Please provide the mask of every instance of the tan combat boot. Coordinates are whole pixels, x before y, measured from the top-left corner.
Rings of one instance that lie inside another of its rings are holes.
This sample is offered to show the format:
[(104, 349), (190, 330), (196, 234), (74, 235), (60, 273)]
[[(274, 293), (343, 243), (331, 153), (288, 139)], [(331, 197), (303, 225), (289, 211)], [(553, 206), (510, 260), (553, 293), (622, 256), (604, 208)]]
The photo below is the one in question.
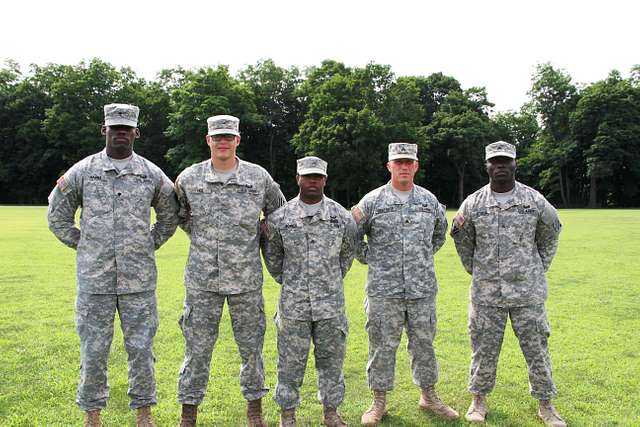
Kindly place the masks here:
[(151, 414), (151, 410), (150, 406), (144, 406), (146, 407), (141, 407), (137, 409), (136, 423), (136, 427), (156, 427)]
[(297, 422), (295, 416), (295, 408), (291, 408), (293, 409), (282, 409), (280, 416), (280, 418), (279, 427), (295, 427), (297, 426)]
[(565, 427), (567, 426), (566, 422), (562, 419), (549, 400), (539, 400), (539, 408), (538, 415), (545, 425), (551, 427)]
[(261, 398), (247, 402), (247, 413), (248, 427), (268, 427), (262, 416), (262, 411)]
[(466, 420), (473, 423), (481, 423), (485, 422), (485, 419), (488, 412), (486, 397), (486, 395), (480, 394), (474, 394), (472, 401), (467, 412), (465, 416)]
[(364, 426), (372, 427), (379, 424), (386, 414), (386, 391), (380, 391), (374, 390), (374, 398), (372, 403), (368, 410), (362, 415), (361, 420), (361, 424)]
[(419, 404), (420, 409), (442, 418), (451, 420), (459, 418), (459, 414), (453, 409), (444, 403), (438, 396), (434, 386), (430, 386), (422, 389)]
[(181, 419), (178, 427), (195, 427), (197, 418), (197, 411), (198, 405), (183, 404), (182, 406)]
[(323, 424), (328, 427), (346, 427), (348, 426), (340, 416), (337, 412), (336, 408), (332, 408), (324, 405), (323, 410)]
[(94, 410), (86, 411), (85, 413), (83, 426), (86, 427), (100, 427), (102, 426), (100, 418), (100, 409), (98, 409)]

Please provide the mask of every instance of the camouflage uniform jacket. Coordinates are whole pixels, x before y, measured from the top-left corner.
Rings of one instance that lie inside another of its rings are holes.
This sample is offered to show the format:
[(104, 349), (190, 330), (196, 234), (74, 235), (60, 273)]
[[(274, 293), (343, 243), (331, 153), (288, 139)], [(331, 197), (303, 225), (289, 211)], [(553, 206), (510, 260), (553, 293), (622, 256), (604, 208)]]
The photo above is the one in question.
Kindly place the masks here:
[(176, 179), (176, 191), (180, 205), (180, 226), (190, 237), (191, 242), (184, 280), (186, 287), (225, 294), (238, 294), (260, 289), (262, 285), (262, 267), (259, 250), (259, 222), (262, 211), (266, 216), (283, 205), (286, 201), (278, 185), (262, 167), (239, 159), (236, 173), (230, 177), (226, 183), (222, 182), (212, 167), (212, 163), (209, 159), (186, 168)]
[(463, 223), (459, 226), (455, 220), (451, 233), (464, 268), (472, 275), (471, 298), (473, 303), (490, 306), (513, 307), (541, 304), (545, 302), (547, 295), (547, 287), (545, 273), (549, 267), (556, 252), (561, 225), (554, 207), (537, 191), (516, 181), (513, 196), (504, 204), (500, 205), (496, 202), (489, 184), (467, 197), (457, 213), (462, 215)]
[[(154, 252), (173, 235), (177, 226), (177, 203), (172, 183), (158, 167), (146, 159), (134, 153), (130, 163), (119, 173), (104, 150), (99, 153), (89, 156), (72, 166), (59, 180), (49, 197), (48, 220), (49, 228), (59, 240), (68, 246), (77, 250), (77, 281), (79, 291), (92, 294), (124, 294), (155, 290), (157, 275)], [(75, 226), (75, 211), (81, 207), (80, 228)], [(156, 224), (150, 225), (150, 207), (156, 210)]]
[[(363, 215), (358, 225), (358, 238), (359, 244), (356, 256), (360, 262), (368, 264), (367, 295), (371, 297), (401, 298), (414, 299), (432, 297), (437, 293), (437, 281), (434, 269), (434, 254), (444, 245), (447, 228), (445, 209), (431, 192), (415, 184), (408, 200), (405, 204), (394, 194), (390, 182), (366, 194), (358, 205)], [(363, 241), (366, 233), (367, 241)]]
[(269, 216), (267, 232), (263, 236), (263, 252), (267, 268), (276, 281), (282, 285), (279, 303), (278, 313), (285, 318), (314, 321), (333, 318), (345, 312), (343, 280), (351, 266), (354, 255), (355, 224), (350, 214), (336, 202), (324, 196), (320, 209), (313, 217), (306, 217), (298, 196)]

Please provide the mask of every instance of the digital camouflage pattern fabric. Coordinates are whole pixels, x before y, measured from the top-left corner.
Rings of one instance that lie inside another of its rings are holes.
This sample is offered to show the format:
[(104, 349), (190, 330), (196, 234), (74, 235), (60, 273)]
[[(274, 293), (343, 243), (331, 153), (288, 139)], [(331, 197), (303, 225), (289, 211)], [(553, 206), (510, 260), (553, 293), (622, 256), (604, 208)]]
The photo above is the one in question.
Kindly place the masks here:
[(477, 304), (506, 307), (510, 307), (543, 304), (547, 297), (547, 285), (545, 274), (556, 252), (561, 225), (554, 207), (535, 190), (516, 181), (512, 197), (505, 205), (500, 205), (495, 199), (488, 185), (475, 192), (464, 201), (454, 222), (451, 233), (462, 263), (467, 272), (472, 274), (471, 293), (471, 301)]
[(469, 310), (469, 333), (472, 350), (472, 358), (469, 375), (469, 392), (476, 394), (488, 394), (493, 388), (495, 384), (498, 361), (507, 320), (510, 316), (512, 327), (518, 339), (528, 367), (529, 389), (532, 396), (537, 399), (552, 399), (558, 394), (552, 378), (552, 369), (548, 346), (548, 339), (550, 335), (550, 329), (544, 305), (536, 305), (520, 307), (493, 307), (476, 304), (471, 304)]
[[(402, 203), (394, 194), (389, 183), (364, 196), (358, 205), (364, 216), (358, 225), (358, 246), (356, 256), (359, 261), (368, 265), (367, 286), (367, 295), (373, 297), (385, 297), (415, 299), (435, 296), (437, 291), (437, 281), (434, 268), (433, 256), (444, 244), (448, 227), (444, 208), (432, 193), (422, 187), (414, 185), (412, 194), (407, 203)], [(367, 241), (363, 240), (366, 233)]]
[(504, 203), (497, 203), (488, 185), (475, 192), (464, 201), (454, 219), (451, 233), (463, 266), (472, 276), (469, 315), (469, 332), (472, 350), (469, 385), (469, 390), (476, 394), (487, 394), (494, 388), (497, 365), (507, 319), (509, 317), (528, 366), (530, 390), (533, 397), (546, 400), (554, 397), (557, 393), (553, 380), (548, 344), (550, 329), (544, 305), (547, 297), (547, 285), (545, 274), (556, 253), (561, 226), (556, 210), (537, 191), (516, 181), (512, 196)]
[(259, 224), (261, 213), (268, 215), (286, 202), (278, 185), (264, 169), (257, 165), (238, 159), (237, 171), (227, 182), (223, 182), (214, 171), (209, 159), (185, 169), (176, 180), (176, 191), (180, 205), (180, 226), (189, 236), (191, 240), (185, 275), (185, 285), (189, 288), (204, 290), (226, 294), (236, 294), (262, 289), (262, 267), (259, 250)]
[[(92, 294), (120, 294), (141, 292), (155, 289), (157, 273), (154, 253), (175, 231), (177, 224), (177, 206), (172, 183), (157, 166), (134, 153), (128, 167), (118, 172), (104, 151), (86, 158), (72, 166), (58, 182), (49, 197), (48, 220), (50, 229), (58, 239), (68, 246), (77, 250), (77, 283), (79, 291)], [(80, 228), (75, 226), (75, 212), (81, 207)], [(150, 225), (151, 207), (156, 211), (156, 224)]]
[(225, 301), (228, 305), (235, 340), (241, 357), (240, 378), (241, 391), (246, 400), (256, 400), (268, 392), (264, 385), (264, 367), (261, 353), (266, 325), (262, 289), (239, 294), (225, 295), (213, 292), (187, 288), (183, 313), (179, 322), (186, 344), (184, 360), (180, 372), (178, 383), (178, 399), (181, 404), (199, 405), (204, 398), (208, 384), (212, 352), (218, 337), (219, 324)]
[(402, 330), (406, 327), (408, 342), (407, 348), (410, 358), (413, 383), (423, 388), (436, 384), (438, 379), (438, 366), (433, 345), (436, 332), (436, 319), (435, 300), (431, 298), (407, 299), (367, 297), (365, 301), (365, 310), (367, 314), (367, 320), (365, 326), (369, 341), (369, 352), (367, 368), (369, 388), (373, 390), (388, 391), (394, 388), (396, 353), (401, 340)]
[[(48, 221), (50, 230), (66, 245), (77, 250), (77, 276), (76, 325), (80, 340), (81, 369), (76, 401), (81, 409), (87, 411), (105, 407), (108, 398), (107, 361), (113, 335), (114, 315), (118, 310), (129, 362), (129, 385), (130, 407), (135, 408), (156, 404), (153, 354), (152, 345), (158, 323), (155, 295), (156, 271), (154, 253), (175, 231), (178, 220), (177, 214), (178, 208), (171, 181), (155, 165), (134, 153), (128, 165), (119, 172), (103, 150), (77, 163), (59, 179), (49, 198)], [(75, 212), (81, 207), (80, 228), (75, 226)], [(156, 224), (150, 225), (151, 206), (156, 211)]]
[(176, 190), (180, 206), (180, 226), (189, 236), (191, 241), (185, 275), (186, 294), (185, 305), (181, 326), (186, 345), (185, 357), (178, 383), (178, 400), (184, 404), (198, 405), (203, 399), (208, 381), (211, 355), (217, 338), (220, 319), (225, 300), (228, 302), (234, 335), (241, 356), (240, 383), (243, 395), (249, 402), (260, 398), (266, 393), (262, 352), (265, 324), (262, 291), (262, 266), (259, 249), (259, 222), (262, 214), (268, 215), (284, 204), (285, 200), (278, 186), (264, 169), (257, 165), (237, 159), (237, 170), (225, 181), (213, 169), (212, 163), (209, 159), (184, 170), (176, 180)]
[(282, 285), (278, 309), (280, 315), (291, 319), (304, 320), (318, 320), (331, 318), (344, 312), (344, 299), (343, 278), (351, 267), (354, 255), (355, 224), (349, 213), (341, 206), (330, 198), (324, 197), (319, 212), (312, 217), (305, 217), (305, 213), (297, 197), (268, 217), (268, 236), (265, 238), (263, 252), (267, 268), (276, 281)]
[(406, 328), (414, 382), (424, 389), (437, 381), (438, 370), (433, 344), (436, 330), (435, 299), (438, 287), (434, 267), (434, 254), (444, 245), (447, 227), (445, 209), (432, 193), (422, 187), (414, 185), (408, 200), (404, 203), (395, 195), (390, 183), (366, 194), (357, 206), (363, 214), (358, 223), (358, 234), (357, 259), (368, 265), (366, 292), (367, 331), (369, 339), (369, 358), (367, 368), (369, 386), (374, 390), (385, 391), (393, 389), (395, 372), (395, 357), (402, 330)]
[(77, 391), (76, 402), (82, 410), (87, 411), (106, 407), (109, 391), (107, 376), (108, 357), (113, 336), (115, 312), (119, 311), (119, 317), (128, 358), (129, 386), (130, 408), (134, 409), (157, 404), (156, 394), (153, 343), (158, 326), (158, 317), (155, 291), (119, 295), (107, 294), (90, 294), (79, 292), (76, 299), (76, 326), (80, 341), (80, 380)]
[(303, 381), (311, 341), (314, 342), (315, 363), (318, 374), (318, 397), (325, 407), (337, 408), (344, 398), (345, 384), (342, 370), (345, 356), (348, 327), (345, 309), (343, 279), (352, 265), (354, 254), (355, 224), (349, 213), (336, 202), (324, 196), (319, 211), (312, 216), (307, 215), (297, 196), (268, 217), (268, 225), (263, 236), (263, 252), (267, 268), (276, 281), (282, 285), (276, 318), (278, 349), (278, 380), (274, 400), (284, 409), (291, 409), (300, 405), (299, 389)]

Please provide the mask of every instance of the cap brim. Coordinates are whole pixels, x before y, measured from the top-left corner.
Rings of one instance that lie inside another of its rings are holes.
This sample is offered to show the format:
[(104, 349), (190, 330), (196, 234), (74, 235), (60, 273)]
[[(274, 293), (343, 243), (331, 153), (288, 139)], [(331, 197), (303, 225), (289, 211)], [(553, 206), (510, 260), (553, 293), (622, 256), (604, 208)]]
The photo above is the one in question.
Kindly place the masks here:
[(121, 125), (133, 127), (137, 127), (137, 123), (138, 122), (124, 119), (111, 119), (109, 120), (105, 120), (105, 126), (112, 126)]
[(516, 157), (513, 153), (502, 151), (498, 152), (495, 152), (489, 155), (487, 155), (485, 156), (485, 160), (488, 160), (495, 157), (507, 157), (513, 159), (517, 158)]
[(209, 131), (208, 134), (212, 136), (215, 135), (225, 134), (238, 136), (240, 135), (238, 131), (231, 129), (216, 129), (212, 131)]
[(390, 161), (400, 159), (408, 159), (417, 161), (418, 160), (417, 156), (415, 156), (408, 154), (394, 154), (396, 155), (392, 155), (388, 156), (388, 161)]
[(324, 170), (317, 168), (308, 168), (310, 169), (306, 169), (298, 171), (297, 174), (301, 176), (306, 175), (316, 174), (326, 176), (328, 176), (326, 172)]

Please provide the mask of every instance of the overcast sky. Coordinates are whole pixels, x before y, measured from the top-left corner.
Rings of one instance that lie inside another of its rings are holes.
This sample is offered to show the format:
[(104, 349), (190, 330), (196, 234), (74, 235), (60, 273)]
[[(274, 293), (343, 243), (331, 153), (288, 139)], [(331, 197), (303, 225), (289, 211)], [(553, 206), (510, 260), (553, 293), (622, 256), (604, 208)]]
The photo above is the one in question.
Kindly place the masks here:
[(15, 0), (2, 3), (0, 60), (13, 59), (19, 62), (25, 72), (29, 63), (50, 63), (76, 64), (82, 60), (97, 57), (118, 66), (130, 66), (141, 76), (152, 80), (160, 69), (181, 65), (186, 68), (222, 64), (229, 65), (232, 72), (270, 57), (280, 66), (296, 65), (302, 68), (319, 64), (324, 59), (335, 59), (351, 66), (362, 66), (369, 62), (391, 65), (396, 75), (427, 75), (440, 71), (459, 80), (464, 87), (485, 86), (496, 111), (519, 109), (526, 99), (535, 65), (546, 61), (567, 71), (577, 83), (587, 83), (602, 79), (614, 68), (627, 77), (632, 66), (640, 63), (640, 2), (615, 0), (599, 1), (528, 0), (396, 1), (325, 0), (321, 1), (212, 1), (177, 0), (172, 2), (139, 0), (83, 1), (60, 0), (54, 1)]

